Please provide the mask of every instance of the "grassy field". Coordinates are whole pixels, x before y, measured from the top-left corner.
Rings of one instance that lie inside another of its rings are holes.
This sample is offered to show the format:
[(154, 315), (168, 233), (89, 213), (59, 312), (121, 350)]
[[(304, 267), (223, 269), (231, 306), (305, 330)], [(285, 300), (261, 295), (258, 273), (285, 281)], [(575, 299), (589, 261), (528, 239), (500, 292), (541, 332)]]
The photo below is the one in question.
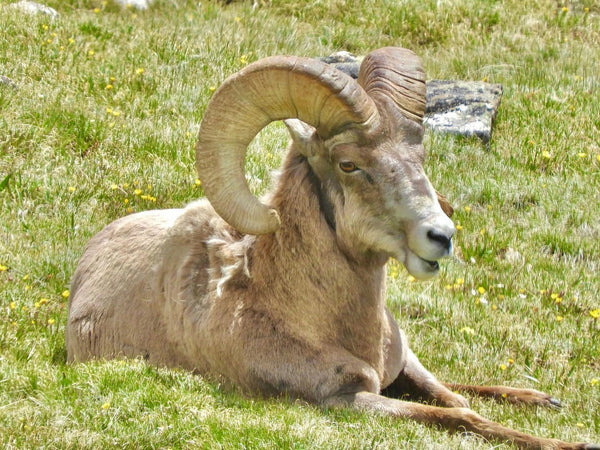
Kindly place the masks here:
[[(473, 408), (489, 418), (538, 435), (573, 441), (600, 441), (600, 58), (600, 8), (596, 0), (401, 0), (323, 0), (268, 0), (253, 10), (250, 0), (225, 4), (207, 1), (159, 0), (146, 13), (121, 9), (110, 2), (87, 0), (47, 0), (61, 15), (57, 20), (17, 13), (0, 0), (0, 73), (14, 82), (0, 84), (0, 444), (4, 448), (185, 448), (189, 447), (304, 448), (507, 448), (469, 436), (453, 435), (405, 421), (397, 422), (344, 411), (323, 411), (299, 402), (249, 399), (184, 372), (152, 367), (135, 360), (66, 365), (64, 331), (71, 275), (87, 240), (112, 220), (135, 211), (181, 206), (203, 194), (194, 171), (194, 143), (204, 108), (213, 91), (226, 77), (256, 59), (273, 54), (326, 55), (342, 49), (361, 54), (385, 45), (405, 46), (420, 54), (429, 78), (480, 80), (503, 84), (504, 94), (489, 151), (479, 141), (427, 133), (427, 171), (432, 181), (455, 205), (457, 259), (445, 262), (440, 277), (428, 283), (413, 283), (399, 264), (389, 265), (389, 304), (423, 363), (443, 380), (484, 384), (505, 384), (544, 390), (565, 402), (561, 411), (519, 407), (472, 399)], [(247, 166), (256, 193), (268, 188), (270, 172), (279, 165), (287, 138), (282, 126), (273, 124), (258, 137)]]

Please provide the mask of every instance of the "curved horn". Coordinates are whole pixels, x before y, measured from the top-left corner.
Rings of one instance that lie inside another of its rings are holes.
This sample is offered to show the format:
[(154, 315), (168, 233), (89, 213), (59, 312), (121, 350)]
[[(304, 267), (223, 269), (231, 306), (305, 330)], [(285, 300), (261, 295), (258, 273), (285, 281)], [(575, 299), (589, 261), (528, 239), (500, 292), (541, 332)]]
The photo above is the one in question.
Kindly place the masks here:
[(244, 172), (244, 160), (247, 147), (260, 130), (273, 121), (291, 118), (297, 118), (316, 128), (319, 135), (324, 139), (348, 128), (373, 126), (378, 120), (378, 111), (373, 101), (356, 81), (324, 63), (307, 58), (278, 56), (262, 59), (250, 65), (228, 78), (216, 92), (207, 107), (201, 124), (196, 150), (196, 166), (204, 187), (205, 194), (218, 214), (236, 230), (249, 234), (264, 234), (276, 231), (280, 225), (280, 220), (277, 212), (258, 201), (250, 191), (246, 182)]
[(387, 47), (369, 53), (364, 59), (360, 68), (358, 81), (372, 98), (382, 97), (391, 100), (406, 118), (421, 124), (425, 111), (425, 99), (426, 95), (425, 74), (420, 61), (416, 54), (407, 49), (391, 47)]

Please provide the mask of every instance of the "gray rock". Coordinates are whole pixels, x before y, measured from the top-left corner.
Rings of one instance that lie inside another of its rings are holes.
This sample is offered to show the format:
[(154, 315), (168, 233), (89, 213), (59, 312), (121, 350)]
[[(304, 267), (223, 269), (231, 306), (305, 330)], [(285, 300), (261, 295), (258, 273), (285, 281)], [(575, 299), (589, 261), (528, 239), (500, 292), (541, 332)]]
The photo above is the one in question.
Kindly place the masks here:
[(424, 124), (437, 131), (467, 136), (477, 136), (486, 144), (490, 142), (493, 124), (503, 93), (502, 85), (476, 81), (436, 80), (427, 81), (426, 108)]
[[(441, 80), (431, 80), (426, 82), (426, 111), (424, 119), (425, 126), (440, 132), (466, 136), (475, 136), (479, 138), (487, 145), (491, 138), (493, 122), (500, 104), (503, 91), (501, 85), (475, 81)], [(339, 52), (329, 56), (317, 58), (322, 61), (331, 64), (341, 71), (357, 79), (362, 57), (358, 57), (346, 52)]]
[(146, 10), (150, 6), (153, 1), (154, 0), (115, 0), (115, 2), (124, 8), (134, 8), (140, 10)]
[(53, 19), (57, 18), (59, 15), (57, 11), (50, 7), (31, 1), (21, 0), (21, 1), (14, 3), (9, 4), (6, 6), (17, 9), (23, 12), (30, 14), (40, 14), (40, 13), (48, 15)]

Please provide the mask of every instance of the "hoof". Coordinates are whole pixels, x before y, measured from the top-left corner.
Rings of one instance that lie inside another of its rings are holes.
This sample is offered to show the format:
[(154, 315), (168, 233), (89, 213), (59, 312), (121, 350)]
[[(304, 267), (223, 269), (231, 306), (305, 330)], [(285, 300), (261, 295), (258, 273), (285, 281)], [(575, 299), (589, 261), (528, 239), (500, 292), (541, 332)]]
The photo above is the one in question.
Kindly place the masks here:
[(600, 443), (596, 444), (585, 444), (584, 449), (589, 450), (600, 450)]
[(563, 405), (562, 404), (558, 399), (551, 397), (548, 400), (550, 406), (551, 406), (555, 408), (562, 408)]

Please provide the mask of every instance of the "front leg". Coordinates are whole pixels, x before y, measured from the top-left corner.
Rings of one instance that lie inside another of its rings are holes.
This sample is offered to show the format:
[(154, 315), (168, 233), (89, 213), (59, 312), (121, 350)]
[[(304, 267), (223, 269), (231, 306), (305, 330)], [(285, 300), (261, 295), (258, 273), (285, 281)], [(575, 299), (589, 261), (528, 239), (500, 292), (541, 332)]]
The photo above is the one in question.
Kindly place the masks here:
[(467, 385), (452, 383), (443, 383), (447, 388), (456, 391), (464, 392), (487, 398), (492, 398), (498, 400), (504, 400), (514, 404), (535, 405), (549, 407), (562, 407), (560, 401), (543, 392), (532, 389), (522, 389), (503, 386), (487, 386)]
[(468, 401), (462, 395), (455, 393), (439, 381), (420, 362), (412, 350), (407, 349), (406, 360), (406, 365), (395, 380), (383, 391), (384, 395), (392, 397), (399, 398), (406, 396), (417, 399), (422, 399), (446, 407), (469, 407)]
[(325, 406), (332, 407), (351, 407), (358, 410), (369, 411), (398, 418), (408, 418), (424, 424), (440, 426), (450, 431), (474, 433), (487, 439), (514, 444), (520, 448), (526, 449), (599, 450), (600, 446), (594, 444), (574, 443), (569, 443), (553, 439), (540, 438), (515, 430), (503, 426), (497, 423), (484, 418), (468, 408), (444, 408), (393, 399), (369, 392), (361, 391), (360, 392), (341, 394), (330, 397), (325, 401)]

